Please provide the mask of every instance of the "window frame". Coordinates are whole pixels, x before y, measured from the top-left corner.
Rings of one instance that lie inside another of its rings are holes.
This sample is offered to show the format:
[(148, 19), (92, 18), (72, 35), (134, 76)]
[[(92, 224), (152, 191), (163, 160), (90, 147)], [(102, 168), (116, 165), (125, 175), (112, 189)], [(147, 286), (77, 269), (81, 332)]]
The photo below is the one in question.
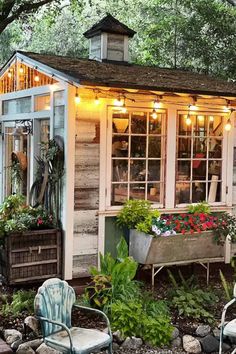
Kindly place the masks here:
[[(223, 117), (222, 123), (223, 127), (222, 132), (223, 132), (222, 137), (222, 155), (220, 159), (222, 163), (221, 170), (222, 168), (221, 183), (221, 201), (217, 202), (212, 202), (208, 204), (214, 207), (220, 206), (227, 205), (227, 198), (226, 194), (227, 178), (229, 172), (227, 166), (229, 157), (228, 157), (227, 153), (229, 149), (230, 140), (229, 136), (225, 130), (224, 127), (227, 121), (229, 114), (228, 112), (222, 112), (222, 110), (200, 110), (196, 110), (190, 111), (190, 115), (196, 116), (199, 115), (214, 116), (214, 115)], [(189, 110), (180, 110), (176, 109), (176, 126), (175, 149), (175, 171), (174, 182), (173, 180), (175, 190), (174, 201), (174, 208), (176, 209), (181, 208), (185, 208), (192, 204), (196, 204), (196, 202), (185, 203), (181, 203), (177, 204), (176, 201), (176, 185), (178, 182), (176, 178), (177, 177), (178, 161), (182, 159), (177, 157), (178, 150), (177, 147), (177, 139), (182, 136), (178, 134), (179, 120), (179, 115), (187, 115), (189, 112)], [(189, 157), (190, 165), (190, 179), (186, 182), (190, 183), (190, 189), (193, 182), (192, 175), (191, 161), (194, 161), (194, 157), (192, 155), (192, 150), (190, 159)], [(191, 139), (191, 151), (192, 149), (192, 140), (194, 136), (191, 131), (191, 135), (187, 136)], [(211, 157), (210, 160), (208, 155), (206, 159), (205, 157), (206, 164), (213, 160)], [(201, 181), (204, 183), (208, 183), (210, 181), (206, 179)], [(212, 136), (206, 134), (205, 138), (208, 139)], [(196, 135), (195, 138), (200, 138), (200, 136)], [(190, 193), (191, 196), (191, 190)]]
[[(111, 106), (107, 106), (107, 140), (106, 144), (107, 146), (106, 177), (106, 187), (105, 200), (106, 210), (120, 210), (122, 207), (122, 205), (112, 205), (111, 202), (112, 180), (112, 133), (113, 135), (112, 126), (112, 121), (114, 109), (118, 107)], [(151, 207), (163, 209), (165, 204), (166, 186), (166, 160), (167, 156), (166, 154), (167, 136), (168, 132), (167, 129), (168, 111), (165, 107), (160, 109), (157, 109), (157, 113), (161, 113), (165, 115), (165, 121), (163, 124), (163, 134), (161, 134), (162, 144), (163, 149), (162, 156), (156, 159), (162, 161), (162, 170), (160, 178), (160, 200), (162, 197), (163, 203), (159, 203), (153, 202)], [(153, 109), (149, 107), (142, 107), (126, 106), (128, 113), (131, 114), (134, 112), (145, 112), (151, 114)], [(149, 136), (147, 132), (146, 134), (140, 134), (140, 136)], [(133, 135), (129, 132), (126, 136), (130, 137)], [(132, 181), (128, 180), (126, 184), (132, 184)], [(131, 157), (127, 157), (127, 161), (133, 158)], [(147, 157), (145, 157), (145, 163), (147, 163)], [(145, 181), (146, 185), (149, 181)], [(140, 160), (144, 160), (141, 157)], [(129, 149), (132, 147), (130, 145)], [(137, 183), (139, 181), (134, 181)], [(130, 170), (128, 173), (130, 174)]]

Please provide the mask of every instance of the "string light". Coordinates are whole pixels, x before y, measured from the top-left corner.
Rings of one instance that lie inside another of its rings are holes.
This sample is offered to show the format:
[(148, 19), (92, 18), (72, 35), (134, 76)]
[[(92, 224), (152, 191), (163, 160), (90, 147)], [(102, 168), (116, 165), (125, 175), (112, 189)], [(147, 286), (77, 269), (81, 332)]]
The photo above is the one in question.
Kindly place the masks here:
[(12, 74), (11, 69), (9, 70), (7, 75), (10, 80), (12, 78)]
[(191, 125), (192, 122), (190, 117), (188, 116), (187, 115), (186, 121), (186, 125), (189, 125), (187, 126)]
[(227, 120), (226, 126), (225, 124), (225, 129), (226, 131), (230, 131), (232, 127), (231, 121), (230, 118)]
[(162, 96), (161, 95), (159, 99), (158, 97), (154, 100), (153, 105), (154, 109), (158, 109), (161, 108), (162, 104), (160, 101), (161, 98), (162, 100)]
[(94, 101), (97, 106), (98, 104), (99, 106), (100, 102), (99, 98), (96, 93), (95, 100), (96, 101)]
[(151, 114), (153, 119), (157, 119), (158, 115), (155, 109), (153, 109), (152, 114)]
[(193, 99), (193, 104), (190, 104), (189, 106), (189, 110), (193, 111), (198, 109), (197, 105), (196, 107), (197, 98), (195, 97), (191, 98)]
[(120, 107), (124, 106), (124, 100), (122, 100), (120, 96), (114, 100), (114, 105)]
[(39, 76), (37, 71), (36, 70), (36, 75), (34, 76), (34, 80), (35, 82), (39, 82), (40, 80)]
[(19, 73), (22, 74), (24, 73), (24, 70), (22, 64), (21, 64), (19, 69)]
[(76, 104), (79, 104), (81, 101), (81, 99), (78, 93), (78, 89), (76, 88), (75, 98), (74, 99)]

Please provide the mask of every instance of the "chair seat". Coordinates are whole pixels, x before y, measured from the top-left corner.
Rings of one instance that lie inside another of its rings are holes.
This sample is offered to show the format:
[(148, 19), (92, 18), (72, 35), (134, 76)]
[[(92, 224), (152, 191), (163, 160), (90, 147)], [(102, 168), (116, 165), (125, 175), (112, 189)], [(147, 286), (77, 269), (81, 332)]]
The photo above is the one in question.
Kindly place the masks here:
[[(70, 329), (73, 344), (76, 354), (80, 354), (85, 352), (90, 349), (94, 349), (108, 346), (111, 341), (111, 337), (107, 333), (94, 329), (89, 329), (74, 327)], [(60, 352), (62, 349), (60, 344), (66, 348), (69, 352), (70, 346), (69, 338), (67, 332), (63, 330), (46, 337), (45, 338), (45, 342)]]
[(224, 328), (223, 333), (225, 336), (236, 337), (236, 319), (233, 320), (227, 323), (225, 327)]

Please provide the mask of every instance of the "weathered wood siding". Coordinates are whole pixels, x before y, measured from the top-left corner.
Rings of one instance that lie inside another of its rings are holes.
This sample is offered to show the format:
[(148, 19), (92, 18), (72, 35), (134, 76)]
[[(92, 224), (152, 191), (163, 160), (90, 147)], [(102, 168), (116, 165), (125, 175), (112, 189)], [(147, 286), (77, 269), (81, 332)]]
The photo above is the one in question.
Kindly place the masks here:
[(91, 110), (85, 105), (83, 105), (83, 110), (77, 114), (76, 123), (75, 170), (75, 190), (74, 203), (75, 207), (74, 220), (73, 271), (73, 277), (80, 277), (88, 275), (88, 270), (91, 265), (97, 265), (98, 239), (98, 216), (99, 194), (99, 128), (100, 124), (99, 119), (99, 111)]

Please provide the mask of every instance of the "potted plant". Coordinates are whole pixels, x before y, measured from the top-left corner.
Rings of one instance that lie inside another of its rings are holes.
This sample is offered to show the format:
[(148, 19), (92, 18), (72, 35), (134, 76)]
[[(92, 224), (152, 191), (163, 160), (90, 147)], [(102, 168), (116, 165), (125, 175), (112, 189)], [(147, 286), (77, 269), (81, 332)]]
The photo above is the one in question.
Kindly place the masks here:
[[(176, 264), (206, 260), (206, 262), (224, 260), (224, 241), (229, 231), (229, 220), (233, 221), (234, 217), (230, 217), (229, 214), (222, 213), (218, 214), (211, 214), (210, 209), (207, 203), (200, 203), (195, 205), (191, 205), (186, 213), (158, 215), (158, 212), (151, 209), (151, 204), (145, 202), (146, 207), (143, 213), (139, 212), (141, 217), (139, 220), (137, 211), (144, 202), (136, 200), (137, 201), (128, 201), (124, 206), (118, 216), (118, 224), (123, 225), (128, 222), (131, 227), (129, 249), (130, 254), (137, 261), (142, 264)], [(135, 217), (131, 219), (132, 211)], [(228, 223), (223, 222), (227, 217)]]
[(0, 207), (0, 271), (7, 281), (11, 284), (34, 280), (36, 281), (42, 278), (47, 278), (51, 276), (60, 276), (61, 272), (61, 231), (56, 228), (53, 217), (46, 210), (41, 207), (34, 208), (25, 205), (25, 198), (20, 195), (9, 195)]

